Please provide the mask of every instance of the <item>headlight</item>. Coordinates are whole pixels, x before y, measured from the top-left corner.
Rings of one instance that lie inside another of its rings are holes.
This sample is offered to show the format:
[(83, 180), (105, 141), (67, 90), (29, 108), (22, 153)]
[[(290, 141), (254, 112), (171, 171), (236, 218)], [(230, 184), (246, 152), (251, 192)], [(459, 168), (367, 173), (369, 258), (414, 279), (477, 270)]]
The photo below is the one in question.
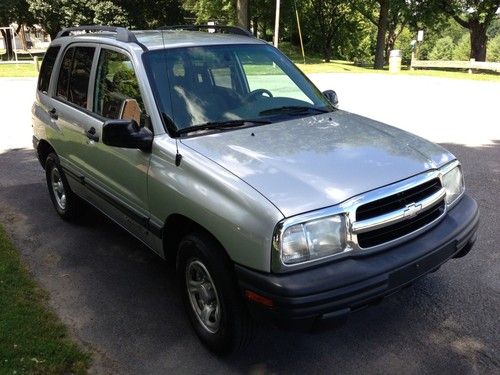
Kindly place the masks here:
[(460, 165), (458, 165), (443, 175), (442, 179), (444, 188), (446, 192), (446, 197), (445, 199), (448, 206), (454, 203), (457, 198), (461, 195), (464, 190), (464, 184), (463, 177)]
[(346, 232), (345, 219), (343, 215), (337, 215), (292, 225), (279, 231), (276, 235), (275, 242), (275, 250), (279, 253), (280, 261), (284, 266), (289, 266), (304, 262), (319, 259), (345, 251), (346, 243)]

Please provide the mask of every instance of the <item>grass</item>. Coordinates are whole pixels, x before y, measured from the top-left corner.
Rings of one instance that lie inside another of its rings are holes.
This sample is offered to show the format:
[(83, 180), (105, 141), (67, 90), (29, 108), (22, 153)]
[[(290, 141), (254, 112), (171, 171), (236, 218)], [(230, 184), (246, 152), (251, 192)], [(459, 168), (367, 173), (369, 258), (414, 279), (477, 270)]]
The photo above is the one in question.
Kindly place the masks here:
[[(283, 50), (305, 74), (316, 73), (360, 73), (383, 74), (390, 74), (387, 68), (383, 70), (375, 70), (371, 67), (364, 67), (356, 65), (352, 62), (337, 60), (326, 63), (318, 56), (306, 56), (306, 64), (303, 63), (302, 56), (296, 48), (292, 48), (288, 45), (284, 43)], [(495, 81), (500, 81), (500, 74), (482, 72), (473, 74), (459, 71), (449, 71), (433, 69), (423, 69), (412, 71), (407, 67), (403, 67), (402, 71), (398, 74), (416, 76), (426, 76), (459, 79)], [(0, 77), (37, 77), (38, 73), (34, 64), (0, 64)], [(274, 68), (260, 65), (252, 66), (248, 64), (245, 68), (246, 73), (250, 75), (256, 74), (260, 75), (264, 74), (268, 75), (276, 73)]]
[(22, 265), (19, 255), (9, 240), (3, 228), (0, 225), (0, 374), (86, 374), (90, 361), (90, 355), (84, 352), (68, 338), (67, 330), (54, 314), (46, 306), (47, 296), (32, 280), (26, 268)]
[(0, 64), (0, 77), (37, 77), (38, 75), (35, 64), (29, 64)]
[[(369, 66), (360, 66), (356, 65), (352, 62), (339, 60), (334, 60), (328, 63), (324, 62), (320, 56), (306, 56), (306, 64), (304, 64), (303, 58), (298, 48), (292, 46), (288, 43), (283, 43), (280, 48), (305, 74), (316, 73), (360, 73), (385, 74), (396, 75), (389, 72), (387, 67), (383, 70), (376, 70)], [(470, 74), (466, 72), (458, 71), (449, 71), (434, 69), (422, 69), (411, 71), (408, 66), (403, 66), (399, 74), (417, 76), (428, 76), (457, 79), (481, 80), (500, 81), (500, 74), (485, 72)]]
[[(297, 66), (306, 74), (315, 73), (360, 73), (383, 74), (398, 75), (389, 72), (387, 68), (383, 70), (376, 70), (370, 67), (364, 67), (356, 66), (354, 63), (345, 61), (332, 61), (328, 63), (320, 62), (322, 63), (303, 64), (302, 59), (298, 60), (294, 60)], [(485, 72), (470, 74), (466, 72), (454, 71), (449, 71), (433, 69), (421, 69), (412, 71), (407, 67), (403, 66), (401, 72), (397, 74), (416, 76), (428, 76), (445, 78), (477, 80), (500, 81), (500, 74), (490, 73), (483, 73)]]

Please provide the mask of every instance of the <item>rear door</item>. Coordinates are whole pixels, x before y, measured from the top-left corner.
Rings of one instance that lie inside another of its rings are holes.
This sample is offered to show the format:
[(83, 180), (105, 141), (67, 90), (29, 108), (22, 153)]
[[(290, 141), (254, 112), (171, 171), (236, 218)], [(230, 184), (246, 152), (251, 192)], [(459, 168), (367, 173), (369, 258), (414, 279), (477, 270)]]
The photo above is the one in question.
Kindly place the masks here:
[(58, 65), (59, 69), (53, 75), (54, 84), (53, 89), (53, 94), (47, 109), (53, 124), (49, 139), (59, 156), (61, 164), (67, 173), (70, 186), (80, 195), (87, 197), (87, 192), (78, 182), (83, 182), (83, 177), (88, 166), (85, 156), (88, 152), (88, 139), (85, 134), (92, 117), (89, 106), (90, 77), (97, 47), (86, 44), (70, 44), (63, 52)]

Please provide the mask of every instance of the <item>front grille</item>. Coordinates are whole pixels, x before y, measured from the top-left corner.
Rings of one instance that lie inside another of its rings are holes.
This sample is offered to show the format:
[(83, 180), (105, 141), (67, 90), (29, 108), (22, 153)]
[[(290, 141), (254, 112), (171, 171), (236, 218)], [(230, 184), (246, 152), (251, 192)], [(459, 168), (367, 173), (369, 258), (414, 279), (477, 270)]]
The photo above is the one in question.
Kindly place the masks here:
[(409, 204), (417, 202), (430, 196), (441, 189), (441, 183), (439, 178), (435, 178), (415, 187), (409, 189), (398, 193), (360, 206), (356, 211), (356, 221), (360, 221), (383, 215), (402, 208)]
[(379, 245), (396, 239), (411, 233), (425, 226), (438, 218), (444, 213), (445, 207), (444, 199), (438, 203), (410, 219), (371, 231), (359, 234), (357, 238), (359, 246), (363, 248), (367, 248)]

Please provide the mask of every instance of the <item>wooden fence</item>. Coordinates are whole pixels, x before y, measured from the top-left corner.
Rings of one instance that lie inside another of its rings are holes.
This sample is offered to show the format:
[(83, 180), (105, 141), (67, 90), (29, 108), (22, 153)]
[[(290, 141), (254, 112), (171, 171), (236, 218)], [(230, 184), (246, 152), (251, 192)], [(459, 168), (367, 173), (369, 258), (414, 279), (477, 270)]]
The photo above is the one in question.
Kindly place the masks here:
[(473, 58), (469, 61), (460, 61), (424, 60), (420, 60), (412, 59), (411, 64), (411, 69), (413, 70), (417, 68), (431, 68), (454, 69), (465, 69), (472, 73), (476, 70), (485, 70), (497, 72), (500, 72), (500, 62), (476, 62)]

